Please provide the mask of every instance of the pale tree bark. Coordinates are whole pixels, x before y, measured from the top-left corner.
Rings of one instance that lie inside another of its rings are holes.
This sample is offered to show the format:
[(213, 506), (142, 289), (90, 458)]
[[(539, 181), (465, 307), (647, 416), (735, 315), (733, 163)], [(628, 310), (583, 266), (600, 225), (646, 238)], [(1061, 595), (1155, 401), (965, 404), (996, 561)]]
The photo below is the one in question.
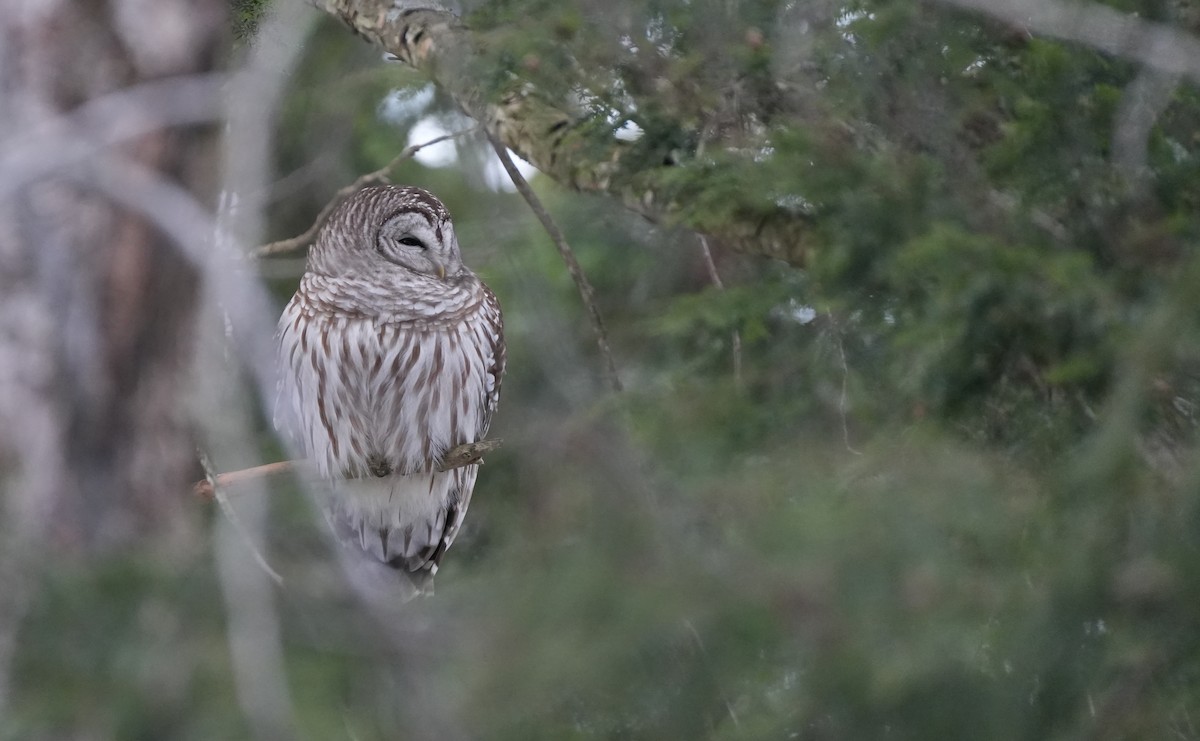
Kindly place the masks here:
[[(29, 532), (44, 524), (43, 541), (57, 549), (87, 549), (126, 542), (177, 521), (185, 506), (178, 495), (194, 476), (194, 452), (181, 406), (182, 376), (187, 369), (198, 281), (196, 269), (154, 225), (114, 203), (99, 186), (107, 158), (115, 158), (139, 172), (156, 173), (211, 204), (216, 180), (215, 128), (208, 126), (172, 126), (173, 112), (153, 96), (144, 96), (143, 105), (119, 111), (136, 136), (88, 128), (89, 117), (72, 115), (133, 86), (212, 70), (226, 32), (224, 0), (44, 0), (0, 0), (0, 113), (10, 165), (24, 142), (49, 141), (52, 155), (96, 140), (96, 155), (30, 177), (30, 167), (0, 169), (0, 321), (0, 476), (14, 527)], [(115, 148), (100, 140), (114, 135), (126, 141)], [(46, 131), (61, 134), (57, 147)]]
[[(701, 228), (695, 216), (663, 194), (662, 186), (671, 168), (670, 164), (625, 163), (630, 146), (616, 137), (597, 137), (598, 122), (571, 111), (568, 103), (549, 99), (526, 81), (514, 78), (506, 90), (493, 94), (480, 88), (478, 81), (486, 76), (474, 73), (478, 40), (452, 13), (417, 6), (427, 3), (397, 3), (392, 0), (315, 0), (317, 6), (348, 24), (353, 31), (429, 77), (456, 100), (468, 114), (485, 125), (491, 135), (559, 183), (575, 190), (604, 193), (619, 198), (626, 206), (653, 220)], [(804, 264), (809, 252), (809, 222), (805, 215), (765, 202), (744, 217), (727, 219), (720, 226), (703, 229), (723, 245), (744, 253), (784, 259), (794, 264)]]
[[(0, 0), (0, 585), (0, 718), (11, 701), (9, 673), (21, 623), (50, 556), (78, 556), (144, 541), (145, 536), (186, 532), (180, 495), (193, 468), (192, 447), (180, 407), (198, 280), (195, 270), (157, 229), (103, 195), (133, 197), (133, 189), (115, 190), (117, 172), (144, 176), (125, 184), (145, 187), (145, 175), (157, 174), (180, 193), (211, 191), (214, 171), (213, 131), (194, 127), (217, 102), (214, 80), (194, 75), (212, 69), (224, 30), (224, 0)], [(149, 84), (188, 76), (185, 85)]]

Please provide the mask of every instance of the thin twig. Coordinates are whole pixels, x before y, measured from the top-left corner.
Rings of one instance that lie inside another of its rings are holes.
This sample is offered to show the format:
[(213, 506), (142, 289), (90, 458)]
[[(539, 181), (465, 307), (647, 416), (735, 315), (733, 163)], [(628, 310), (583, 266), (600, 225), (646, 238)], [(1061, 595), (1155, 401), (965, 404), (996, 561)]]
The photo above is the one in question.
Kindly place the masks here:
[(351, 183), (338, 190), (330, 200), (320, 211), (311, 226), (301, 234), (294, 237), (265, 244), (254, 250), (253, 257), (259, 258), (295, 250), (306, 246), (312, 242), (318, 232), (338, 205), (346, 198), (366, 186), (387, 183), (392, 171), (403, 162), (411, 158), (422, 149), (447, 140), (457, 138), (473, 132), (479, 127), (472, 127), (467, 129), (443, 135), (422, 143), (408, 146), (383, 167), (360, 176)]
[(503, 166), (515, 186), (550, 236), (562, 258), (587, 310), (600, 352), (604, 360), (607, 379), (613, 391), (619, 392), (623, 389), (611, 352), (603, 319), (595, 299), (595, 292), (562, 232), (539, 200), (526, 180), (515, 166), (504, 145), (488, 133), (488, 137)]
[[(722, 292), (725, 287), (720, 277), (706, 237), (702, 234), (697, 234), (703, 255), (710, 278), (717, 289)], [(740, 389), (742, 385), (742, 343), (739, 329), (734, 329), (732, 336), (733, 373), (735, 386)]]
[(284, 580), (269, 564), (252, 540), (243, 525), (236, 511), (230, 503), (213, 465), (205, 452), (200, 449), (199, 458), (206, 475), (206, 479), (213, 491), (213, 495), (231, 526), (235, 529), (258, 564), (278, 586), (282, 586)]
[(842, 377), (839, 406), (844, 444), (847, 450), (856, 456), (863, 454), (851, 445), (848, 424), (848, 382), (849, 370), (840, 328), (835, 320), (831, 318), (831, 324), (834, 332), (841, 365)]
[(700, 653), (702, 659), (712, 676), (713, 681), (720, 695), (735, 728), (740, 729), (740, 720), (729, 697), (720, 681), (719, 676), (712, 665), (711, 659), (699, 633), (690, 620), (684, 618), (683, 623), (690, 633)]
[[(213, 499), (217, 491), (242, 482), (295, 471), (304, 467), (305, 461), (285, 460), (218, 474), (213, 473), (206, 478), (193, 484), (193, 494), (206, 499)], [(499, 437), (459, 445), (447, 452), (438, 466), (437, 471), (444, 472), (474, 464), (482, 464), (484, 455), (499, 449), (503, 443)]]
[(1148, 181), (1149, 168), (1148, 159), (1149, 140), (1157, 120), (1164, 112), (1171, 102), (1179, 82), (1179, 76), (1160, 72), (1154, 69), (1144, 69), (1125, 87), (1118, 109), (1112, 140), (1112, 160), (1124, 171), (1143, 181)]
[(203, 498), (210, 499), (214, 498), (216, 489), (229, 487), (243, 481), (285, 473), (294, 469), (296, 461), (285, 460), (244, 469), (218, 474), (211, 478), (207, 478), (196, 482), (193, 486), (193, 494)]

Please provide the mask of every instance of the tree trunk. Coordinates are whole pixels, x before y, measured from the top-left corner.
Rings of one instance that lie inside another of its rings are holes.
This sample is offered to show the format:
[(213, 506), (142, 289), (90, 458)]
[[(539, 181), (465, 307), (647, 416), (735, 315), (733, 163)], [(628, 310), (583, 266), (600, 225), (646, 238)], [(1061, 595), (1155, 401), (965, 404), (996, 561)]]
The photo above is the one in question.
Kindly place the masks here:
[[(86, 548), (131, 542), (136, 537), (178, 522), (196, 466), (181, 397), (191, 344), (199, 274), (170, 240), (139, 216), (117, 206), (90, 182), (102, 176), (104, 161), (94, 158), (10, 189), (12, 168), (0, 175), (0, 248), (0, 479), (6, 492), (10, 532), (42, 532), (54, 548)], [(46, 0), (0, 0), (0, 118), (13, 140), (49, 131), (86, 105), (138, 84), (212, 70), (226, 30), (223, 0)], [(170, 127), (171, 111), (152, 104), (129, 112), (147, 132), (104, 152), (157, 173), (211, 204), (216, 180), (215, 132), (209, 127)], [(78, 115), (64, 128), (63, 149), (99, 135)]]

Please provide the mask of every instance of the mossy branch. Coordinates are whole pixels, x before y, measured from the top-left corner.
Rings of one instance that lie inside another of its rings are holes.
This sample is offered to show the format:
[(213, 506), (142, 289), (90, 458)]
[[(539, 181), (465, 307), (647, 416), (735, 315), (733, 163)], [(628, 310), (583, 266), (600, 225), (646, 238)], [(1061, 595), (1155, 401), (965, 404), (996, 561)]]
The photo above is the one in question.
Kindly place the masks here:
[(392, 0), (314, 0), (319, 8), (344, 21), (355, 33), (393, 55), (395, 59), (422, 72), (453, 97), (468, 114), (485, 125), (490, 134), (560, 184), (581, 191), (607, 193), (651, 220), (690, 227), (704, 232), (730, 248), (743, 253), (779, 258), (795, 264), (804, 264), (809, 247), (810, 220), (773, 203), (762, 203), (740, 215), (733, 215), (717, 224), (701, 224), (701, 215), (684, 207), (687, 199), (676, 199), (667, 183), (678, 169), (668, 164), (622, 163), (633, 148), (610, 133), (599, 137), (595, 120), (574, 115), (565, 104), (557, 105), (527, 81), (517, 79), (507, 90), (494, 94), (479, 87), (480, 76), (471, 72), (480, 40), (451, 13), (427, 8), (397, 8)]

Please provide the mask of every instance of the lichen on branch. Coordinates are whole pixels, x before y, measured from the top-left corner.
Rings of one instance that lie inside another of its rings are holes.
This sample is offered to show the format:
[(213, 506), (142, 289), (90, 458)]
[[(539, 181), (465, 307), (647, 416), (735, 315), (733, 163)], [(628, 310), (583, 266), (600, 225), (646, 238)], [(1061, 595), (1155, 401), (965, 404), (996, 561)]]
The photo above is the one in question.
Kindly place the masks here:
[(355, 33), (426, 75), (456, 100), (466, 113), (485, 125), (490, 134), (560, 184), (579, 191), (604, 193), (617, 198), (627, 207), (655, 221), (695, 229), (740, 252), (782, 259), (794, 264), (804, 264), (811, 245), (809, 216), (761, 195), (749, 194), (716, 217), (695, 204), (695, 195), (708, 187), (708, 179), (723, 177), (718, 165), (694, 167), (683, 178), (675, 161), (655, 161), (639, 155), (638, 148), (614, 136), (613, 123), (602, 116), (575, 111), (568, 102), (554, 100), (551, 94), (515, 74), (496, 90), (482, 81), (496, 76), (480, 74), (480, 36), (462, 24), (452, 13), (426, 8), (401, 8), (389, 0), (317, 0), (317, 6), (346, 23)]

